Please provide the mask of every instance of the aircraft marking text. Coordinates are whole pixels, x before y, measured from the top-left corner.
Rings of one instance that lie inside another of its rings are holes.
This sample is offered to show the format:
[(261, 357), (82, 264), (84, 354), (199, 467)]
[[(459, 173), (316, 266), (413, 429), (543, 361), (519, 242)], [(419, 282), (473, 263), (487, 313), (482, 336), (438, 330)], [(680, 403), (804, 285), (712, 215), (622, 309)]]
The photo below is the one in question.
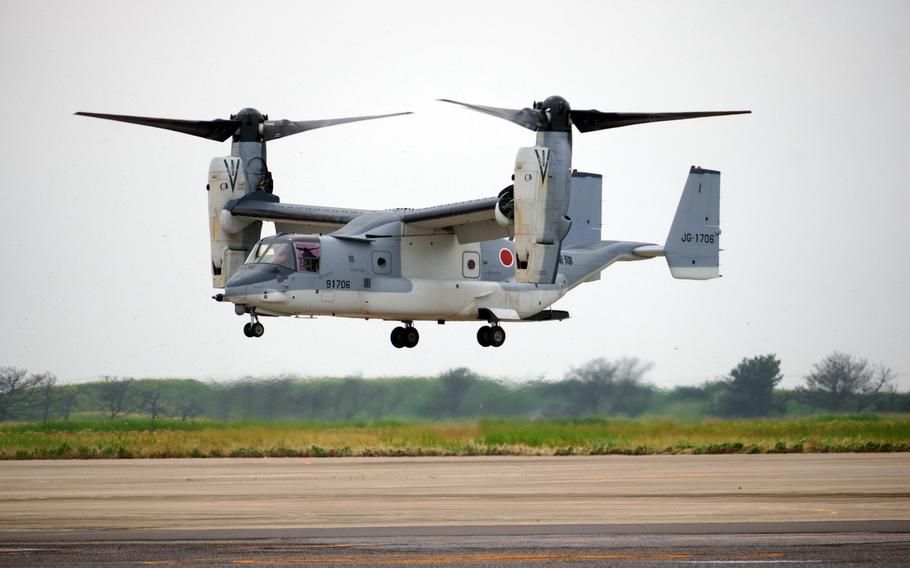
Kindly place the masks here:
[(681, 242), (689, 242), (700, 243), (715, 244), (715, 235), (711, 234), (697, 233), (683, 233), (681, 237)]

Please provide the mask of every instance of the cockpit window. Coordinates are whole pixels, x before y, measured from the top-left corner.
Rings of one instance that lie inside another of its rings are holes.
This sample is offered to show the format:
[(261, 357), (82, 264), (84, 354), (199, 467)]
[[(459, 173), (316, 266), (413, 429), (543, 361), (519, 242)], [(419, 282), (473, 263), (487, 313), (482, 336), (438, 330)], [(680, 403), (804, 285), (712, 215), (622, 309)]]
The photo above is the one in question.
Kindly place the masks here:
[(263, 255), (268, 248), (269, 244), (261, 242), (255, 245), (245, 262), (248, 264), (251, 264), (257, 262), (257, 259)]
[(317, 242), (295, 242), (294, 246), (300, 272), (311, 272), (318, 273), (320, 262), (320, 244)]
[(293, 251), (291, 245), (287, 243), (275, 243), (270, 245), (266, 243), (259, 243), (253, 250), (247, 259), (246, 264), (260, 263), (273, 264), (283, 266), (292, 270), (296, 270)]

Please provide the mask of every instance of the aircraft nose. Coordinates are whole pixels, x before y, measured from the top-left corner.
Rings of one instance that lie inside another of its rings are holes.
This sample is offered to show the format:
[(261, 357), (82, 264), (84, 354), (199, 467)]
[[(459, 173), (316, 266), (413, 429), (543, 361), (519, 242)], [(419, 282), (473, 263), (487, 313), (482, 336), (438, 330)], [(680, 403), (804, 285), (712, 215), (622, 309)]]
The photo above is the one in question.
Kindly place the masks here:
[(227, 285), (226, 285), (224, 294), (225, 298), (229, 301), (233, 301), (241, 298), (246, 295), (246, 285), (234, 285), (229, 281)]
[(281, 271), (276, 266), (263, 264), (259, 265), (244, 265), (234, 274), (228, 279), (225, 289), (225, 296), (229, 298), (241, 298), (251, 294), (257, 294), (258, 290), (257, 286), (269, 281), (274, 280)]

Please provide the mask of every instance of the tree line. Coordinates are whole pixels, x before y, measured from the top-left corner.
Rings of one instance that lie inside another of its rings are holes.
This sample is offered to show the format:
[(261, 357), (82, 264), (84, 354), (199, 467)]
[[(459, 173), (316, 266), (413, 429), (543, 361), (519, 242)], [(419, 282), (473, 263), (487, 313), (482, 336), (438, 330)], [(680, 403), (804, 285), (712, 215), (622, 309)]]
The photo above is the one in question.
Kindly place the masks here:
[(910, 393), (897, 392), (893, 370), (846, 353), (834, 352), (818, 362), (797, 389), (780, 389), (780, 361), (773, 353), (744, 358), (725, 377), (698, 385), (661, 389), (644, 380), (651, 366), (633, 358), (595, 359), (570, 370), (560, 379), (517, 383), (482, 377), (467, 368), (450, 369), (434, 377), (367, 378), (313, 378), (281, 377), (266, 379), (248, 378), (225, 383), (206, 382), (190, 379), (141, 379), (106, 377), (91, 383), (60, 385), (51, 373), (34, 373), (11, 367), (0, 367), (0, 421), (34, 421), (67, 420), (73, 417), (116, 419), (127, 415), (177, 419), (354, 421), (387, 419), (428, 420), (494, 417), (557, 418), (666, 416), (692, 419), (710, 416), (737, 418), (805, 415), (820, 412), (910, 412)]

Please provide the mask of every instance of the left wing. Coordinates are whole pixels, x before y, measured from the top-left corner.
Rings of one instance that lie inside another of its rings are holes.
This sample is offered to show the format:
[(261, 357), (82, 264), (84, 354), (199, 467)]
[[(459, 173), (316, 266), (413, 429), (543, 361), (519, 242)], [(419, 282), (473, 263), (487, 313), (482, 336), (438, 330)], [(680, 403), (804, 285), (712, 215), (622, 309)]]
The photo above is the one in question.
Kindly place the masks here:
[[(362, 215), (371, 212), (367, 210), (280, 203), (276, 195), (251, 193), (239, 200), (226, 204), (224, 209), (235, 217), (256, 219), (275, 222), (277, 232), (312, 233), (329, 233), (335, 231)], [(250, 199), (253, 195), (257, 198)]]
[(334, 233), (340, 237), (370, 239), (375, 228), (398, 221), (402, 223), (402, 235), (454, 233), (461, 244), (510, 237), (510, 230), (496, 222), (495, 209), (498, 201), (497, 197), (479, 199), (418, 209), (397, 209), (381, 211), (280, 203), (278, 197), (272, 194), (256, 192), (225, 205), (224, 210), (233, 217), (275, 222), (277, 232), (318, 233)]

